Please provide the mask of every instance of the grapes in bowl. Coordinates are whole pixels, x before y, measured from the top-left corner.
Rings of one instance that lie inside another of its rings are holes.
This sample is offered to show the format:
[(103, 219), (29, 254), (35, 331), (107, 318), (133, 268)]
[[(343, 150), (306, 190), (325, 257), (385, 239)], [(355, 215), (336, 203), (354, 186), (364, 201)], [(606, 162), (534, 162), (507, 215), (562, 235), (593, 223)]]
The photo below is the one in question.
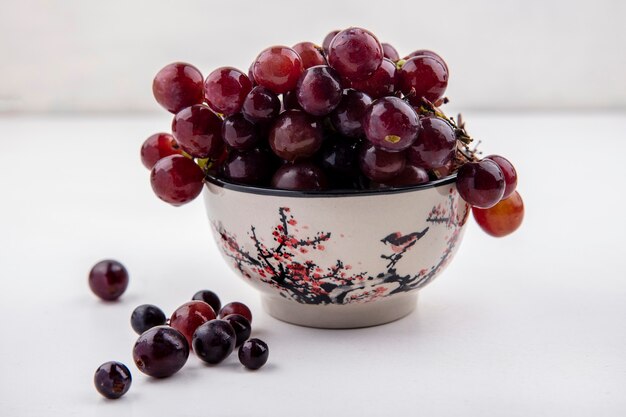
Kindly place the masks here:
[(444, 113), (449, 72), (447, 63), (435, 52), (419, 49), (401, 58), (394, 46), (380, 43), (374, 33), (355, 27), (329, 33), (321, 47), (311, 42), (265, 48), (253, 61), (247, 73), (232, 67), (217, 68), (203, 80), (200, 70), (189, 64), (177, 62), (164, 67), (156, 76), (152, 87), (156, 100), (174, 115), (170, 132), (151, 135), (141, 147), (142, 163), (149, 168), (152, 188), (160, 199), (178, 207), (203, 194), (213, 234), (224, 258), (234, 271), (262, 293), (264, 309), (279, 319), (301, 325), (337, 328), (382, 324), (405, 316), (416, 306), (417, 292), (440, 274), (458, 250), (470, 212), (487, 233), (498, 238), (514, 232), (522, 223), (524, 207), (517, 189), (517, 172), (510, 162), (499, 154), (481, 158), (460, 116), (452, 118)]

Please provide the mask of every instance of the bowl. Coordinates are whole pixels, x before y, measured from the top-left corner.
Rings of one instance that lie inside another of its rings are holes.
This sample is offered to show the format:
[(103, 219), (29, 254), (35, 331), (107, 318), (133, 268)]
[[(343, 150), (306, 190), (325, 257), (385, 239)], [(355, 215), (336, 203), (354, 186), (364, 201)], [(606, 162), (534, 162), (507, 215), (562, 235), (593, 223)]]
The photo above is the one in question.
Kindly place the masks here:
[(223, 257), (238, 275), (261, 292), (263, 308), (273, 317), (293, 324), (324, 328), (353, 328), (377, 325), (393, 321), (410, 313), (416, 307), (418, 291), (436, 278), (452, 260), (461, 242), (470, 209), (456, 191), (455, 175), (431, 183), (399, 189), (310, 192), (279, 190), (233, 184), (211, 177), (207, 179), (203, 194), (213, 234)]

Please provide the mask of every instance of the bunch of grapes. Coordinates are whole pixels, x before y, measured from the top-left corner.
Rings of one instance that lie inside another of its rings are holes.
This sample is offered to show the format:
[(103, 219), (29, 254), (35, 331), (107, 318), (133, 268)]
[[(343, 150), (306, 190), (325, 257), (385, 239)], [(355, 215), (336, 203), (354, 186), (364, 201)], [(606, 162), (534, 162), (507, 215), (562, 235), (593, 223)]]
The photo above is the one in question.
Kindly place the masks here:
[(151, 185), (158, 197), (173, 205), (183, 205), (199, 195), (207, 175), (237, 184), (288, 190), (373, 189), (406, 187), (427, 183), (458, 172), (457, 187), (461, 196), (473, 206), (476, 219), (488, 233), (499, 237), (514, 231), (522, 221), (523, 203), (516, 190), (517, 175), (510, 162), (499, 155), (481, 159), (467, 146), (471, 141), (462, 122), (446, 116), (440, 107), (448, 101), (444, 96), (449, 78), (448, 66), (438, 54), (428, 50), (416, 50), (402, 59), (394, 47), (380, 42), (370, 31), (353, 27), (329, 33), (320, 46), (310, 42), (301, 42), (292, 47), (274, 46), (263, 50), (252, 63), (247, 73), (232, 67), (222, 67), (213, 71), (204, 79), (200, 71), (190, 64), (178, 62), (168, 65), (158, 72), (153, 82), (153, 93), (158, 103), (173, 114), (172, 133), (158, 133), (148, 138), (141, 149), (142, 162), (151, 172)]

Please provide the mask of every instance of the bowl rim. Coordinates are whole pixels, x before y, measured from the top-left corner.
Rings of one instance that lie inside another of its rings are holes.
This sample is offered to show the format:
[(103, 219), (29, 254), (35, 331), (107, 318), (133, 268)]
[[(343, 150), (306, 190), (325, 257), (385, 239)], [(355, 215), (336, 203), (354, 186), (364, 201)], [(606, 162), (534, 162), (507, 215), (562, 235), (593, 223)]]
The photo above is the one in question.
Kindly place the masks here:
[(437, 180), (422, 184), (407, 187), (370, 190), (342, 189), (319, 191), (312, 190), (308, 191), (285, 190), (239, 184), (230, 182), (208, 175), (205, 178), (205, 182), (229, 190), (252, 194), (271, 196), (284, 197), (312, 198), (321, 197), (329, 197), (333, 198), (342, 197), (350, 197), (397, 194), (418, 191), (432, 188), (453, 183), (456, 181), (457, 174), (456, 172), (448, 176)]

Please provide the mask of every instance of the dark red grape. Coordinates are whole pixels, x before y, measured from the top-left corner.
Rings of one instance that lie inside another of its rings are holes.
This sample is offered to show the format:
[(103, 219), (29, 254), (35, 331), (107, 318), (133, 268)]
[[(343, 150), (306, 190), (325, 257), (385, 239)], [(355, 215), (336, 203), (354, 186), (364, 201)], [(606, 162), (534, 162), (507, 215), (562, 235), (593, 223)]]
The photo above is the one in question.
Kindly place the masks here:
[(329, 65), (335, 69), (342, 76), (352, 81), (365, 79), (372, 75), (382, 63), (383, 55), (383, 50), (381, 45), (377, 38), (370, 32), (361, 28), (352, 27), (339, 32), (333, 39), (329, 46), (328, 59)]
[(295, 45), (291, 48), (296, 51), (300, 56), (302, 60), (303, 68), (307, 69), (314, 66), (327, 64), (322, 47), (319, 46), (311, 42), (301, 42)]
[(192, 298), (192, 300), (201, 301), (205, 302), (211, 306), (214, 312), (219, 312), (221, 308), (221, 302), (217, 294), (212, 291), (208, 290), (201, 290), (196, 292)]
[(302, 108), (298, 102), (296, 91), (294, 90), (295, 91), (290, 91), (283, 94), (283, 106), (284, 110), (302, 110)]
[(172, 135), (168, 133), (156, 133), (147, 138), (142, 145), (140, 153), (142, 163), (146, 168), (151, 169), (157, 161), (167, 156), (172, 155), (181, 154), (182, 151)]
[(95, 372), (94, 377), (94, 384), (98, 392), (108, 399), (117, 399), (124, 395), (130, 388), (132, 381), (132, 377), (128, 368), (120, 362), (110, 361), (99, 366)]
[(298, 102), (304, 111), (315, 116), (325, 116), (335, 109), (341, 100), (342, 94), (342, 89), (338, 74), (331, 68), (325, 65), (320, 65), (305, 70), (301, 76), (296, 87), (296, 95)]
[(408, 159), (414, 164), (428, 170), (440, 168), (446, 166), (454, 157), (456, 149), (456, 136), (454, 128), (446, 121), (435, 116), (429, 116), (420, 118), (420, 124), (421, 128), (416, 142), (410, 148), (408, 152)]
[(202, 103), (204, 97), (203, 82), (203, 77), (200, 71), (195, 67), (189, 64), (180, 62), (176, 62), (166, 66), (159, 71), (154, 78), (152, 87), (154, 96), (158, 103), (170, 112), (175, 113), (189, 106)]
[(234, 149), (243, 151), (251, 149), (256, 145), (259, 140), (255, 125), (246, 119), (242, 114), (238, 113), (224, 119), (222, 126), (222, 138), (227, 145)]
[(327, 188), (327, 179), (322, 170), (312, 163), (306, 162), (299, 162), (301, 163), (287, 164), (283, 165), (277, 170), (272, 179), (272, 187), (277, 189), (305, 191), (312, 190), (323, 190)]
[(252, 314), (249, 308), (244, 304), (240, 302), (230, 302), (222, 307), (222, 308), (219, 312), (219, 318), (223, 319), (225, 317), (232, 314), (238, 314), (244, 317), (251, 323), (252, 321)]
[(416, 140), (419, 132), (420, 126), (418, 115), (412, 107), (400, 98), (394, 97), (383, 97), (373, 102), (368, 108), (363, 117), (363, 126), (364, 132), (368, 140), (378, 147), (388, 151), (399, 151), (409, 148)]
[(421, 167), (410, 164), (407, 163), (403, 170), (400, 173), (384, 183), (384, 185), (395, 188), (405, 187), (417, 185), (422, 184), (429, 182), (429, 176), (427, 171)]
[(176, 309), (170, 318), (170, 326), (184, 335), (191, 347), (192, 338), (193, 334), (197, 327), (206, 322), (216, 318), (216, 314), (210, 305), (205, 302), (196, 300), (192, 300), (182, 305)]
[(275, 161), (269, 151), (258, 149), (254, 149), (246, 152), (231, 151), (222, 167), (222, 175), (228, 180), (237, 183), (249, 185), (266, 185), (269, 181), (273, 173), (275, 165)]
[(275, 122), (270, 131), (268, 141), (274, 153), (281, 158), (287, 161), (294, 161), (312, 156), (321, 146), (323, 139), (323, 130), (321, 124), (313, 117), (301, 111), (293, 110), (288, 110), (281, 114)]
[[(339, 178), (346, 177), (350, 180), (357, 176), (359, 172), (357, 157), (358, 153), (357, 144), (342, 140), (328, 140), (320, 152), (320, 165), (325, 171), (332, 182)], [(339, 181), (340, 183), (345, 181)]]
[(136, 365), (140, 371), (150, 376), (158, 378), (168, 377), (179, 371), (183, 367), (187, 360), (189, 355), (189, 344), (183, 335), (178, 331), (168, 326), (157, 326), (148, 330), (139, 337), (134, 346), (133, 351), (133, 358)]
[(291, 48), (284, 46), (273, 46), (262, 51), (257, 57), (254, 63), (253, 70), (254, 78), (258, 85), (263, 86), (278, 94), (294, 89), (299, 78), (304, 69), (301, 57)]
[(403, 59), (407, 60), (414, 57), (419, 56), (429, 56), (434, 58), (440, 61), (446, 68), (447, 71), (449, 69), (448, 68), (447, 64), (440, 55), (430, 50), (422, 49), (413, 52)]
[(246, 119), (253, 123), (266, 122), (274, 119), (280, 113), (280, 100), (273, 92), (266, 88), (261, 86), (257, 86), (252, 89), (245, 99), (242, 108), (242, 113)]
[(365, 93), (374, 99), (391, 95), (395, 92), (397, 80), (396, 70), (396, 66), (393, 62), (386, 58), (385, 58), (379, 68), (369, 77), (360, 81), (351, 81), (351, 87)]
[(474, 217), (479, 226), (488, 234), (495, 237), (502, 237), (512, 233), (519, 228), (523, 220), (524, 214), (524, 206), (522, 198), (516, 190), (507, 198), (502, 200), (492, 207), (485, 209), (474, 207), (472, 209)]
[(330, 44), (334, 38), (340, 31), (341, 30), (333, 30), (326, 35), (323, 41), (322, 46), (323, 50), (326, 55), (328, 55), (329, 49)]
[(269, 354), (269, 350), (266, 343), (259, 339), (254, 338), (248, 340), (239, 348), (238, 355), (241, 364), (251, 370), (256, 370), (262, 367), (267, 362)]
[(472, 206), (482, 208), (490, 208), (497, 204), (501, 199), (504, 193), (505, 187), (504, 175), (499, 167), (493, 160), (486, 159), (476, 162), (470, 162), (466, 163), (458, 170), (456, 187), (461, 197)]
[(362, 124), (362, 120), (365, 113), (372, 100), (366, 93), (352, 89), (347, 89), (343, 91), (341, 102), (330, 115), (330, 120), (334, 128), (343, 135), (353, 138), (363, 137), (364, 133)]
[(422, 55), (411, 58), (404, 63), (398, 73), (399, 85), (403, 94), (409, 97), (410, 101), (415, 104), (419, 104), (422, 96), (433, 103), (444, 95), (448, 82), (448, 69), (441, 61), (431, 56)]
[(215, 70), (208, 75), (204, 83), (205, 96), (208, 106), (212, 108), (215, 112), (230, 116), (240, 111), (245, 98), (252, 88), (252, 83), (244, 73), (237, 69), (230, 67), (222, 67)]
[(193, 334), (193, 349), (197, 356), (203, 361), (210, 364), (217, 364), (221, 362), (233, 352), (236, 342), (236, 335), (232, 326), (226, 320), (211, 320), (199, 326)]
[(153, 327), (166, 324), (166, 317), (163, 311), (157, 306), (149, 304), (144, 304), (135, 308), (131, 315), (131, 326), (136, 333), (141, 334)]
[(235, 332), (236, 338), (236, 342), (235, 346), (238, 347), (250, 337), (251, 331), (251, 324), (246, 318), (241, 315), (237, 314), (231, 314), (222, 319), (230, 324)]
[(359, 154), (359, 161), (361, 170), (365, 176), (374, 181), (380, 182), (384, 182), (389, 180), (400, 173), (404, 169), (406, 162), (406, 158), (404, 152), (389, 152), (376, 147), (370, 143), (362, 144)]
[(103, 260), (94, 265), (90, 271), (88, 281), (90, 288), (94, 294), (104, 300), (111, 301), (115, 300), (121, 296), (125, 291), (129, 282), (129, 276), (127, 270), (120, 262), (113, 260)]
[(162, 200), (175, 206), (178, 206), (189, 202), (196, 198), (202, 191), (204, 174), (201, 168), (192, 160), (184, 156), (178, 155), (173, 155), (159, 160), (152, 169), (150, 178), (152, 188), (156, 195)]
[(174, 118), (172, 124), (172, 131), (176, 140), (183, 150), (194, 157), (203, 158), (217, 158), (222, 152), (223, 146), (223, 142), (221, 134), (222, 124), (222, 120), (206, 106), (202, 105), (195, 105), (186, 108), (177, 113)]
[(504, 194), (502, 199), (506, 199), (515, 191), (517, 184), (517, 174), (516, 170), (510, 161), (503, 157), (498, 155), (490, 155), (484, 158), (489, 159), (495, 162), (500, 168), (504, 175), (506, 185)]
[(399, 60), (400, 59), (399, 55), (397, 51), (393, 46), (388, 43), (381, 43), (383, 49), (384, 57), (389, 59), (394, 62)]

